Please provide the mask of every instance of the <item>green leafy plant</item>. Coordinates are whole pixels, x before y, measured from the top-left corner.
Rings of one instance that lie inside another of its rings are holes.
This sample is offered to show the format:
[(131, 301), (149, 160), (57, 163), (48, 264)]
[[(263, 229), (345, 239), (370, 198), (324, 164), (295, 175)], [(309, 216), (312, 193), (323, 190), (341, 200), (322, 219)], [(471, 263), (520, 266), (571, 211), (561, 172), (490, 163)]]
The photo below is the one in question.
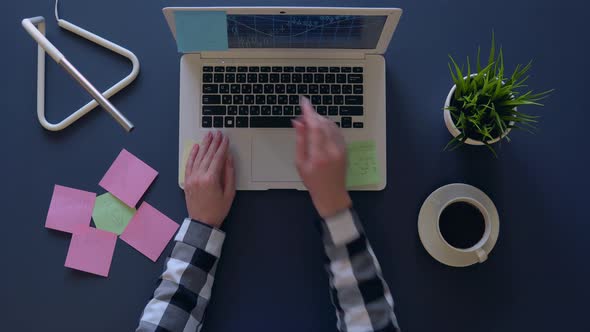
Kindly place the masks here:
[(547, 97), (553, 90), (536, 93), (529, 91), (521, 91), (528, 86), (525, 84), (529, 77), (527, 74), (532, 66), (532, 61), (525, 65), (518, 64), (511, 75), (506, 74), (502, 48), (496, 53), (495, 37), (492, 33), (492, 44), (487, 64), (483, 69), (480, 60), (480, 47), (477, 53), (476, 71), (472, 72), (469, 56), (467, 59), (467, 71), (460, 67), (450, 54), (449, 69), (456, 88), (449, 105), (446, 109), (450, 112), (452, 119), (460, 134), (452, 139), (445, 148), (453, 150), (464, 144), (468, 138), (481, 141), (496, 155), (495, 151), (489, 142), (497, 138), (504, 138), (508, 141), (507, 131), (511, 128), (521, 129), (533, 133), (538, 117), (521, 112), (517, 107), (528, 105), (544, 106), (538, 102)]

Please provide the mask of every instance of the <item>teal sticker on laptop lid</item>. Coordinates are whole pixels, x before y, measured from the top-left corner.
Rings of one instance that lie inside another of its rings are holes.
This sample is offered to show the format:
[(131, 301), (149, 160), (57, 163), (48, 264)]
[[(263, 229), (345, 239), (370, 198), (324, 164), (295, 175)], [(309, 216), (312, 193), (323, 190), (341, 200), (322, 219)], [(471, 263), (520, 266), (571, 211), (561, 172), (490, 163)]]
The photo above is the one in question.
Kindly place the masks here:
[(227, 16), (225, 11), (177, 11), (174, 13), (175, 19), (176, 35), (176, 39), (179, 52), (184, 53), (207, 51), (222, 51), (228, 49)]

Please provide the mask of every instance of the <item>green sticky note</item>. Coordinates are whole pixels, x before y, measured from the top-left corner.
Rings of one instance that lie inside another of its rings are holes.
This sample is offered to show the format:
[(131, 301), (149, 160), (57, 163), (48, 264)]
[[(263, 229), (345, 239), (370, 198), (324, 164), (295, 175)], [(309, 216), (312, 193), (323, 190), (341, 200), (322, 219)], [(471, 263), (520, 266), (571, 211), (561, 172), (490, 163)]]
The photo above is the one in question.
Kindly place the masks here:
[(97, 197), (92, 215), (95, 224), (97, 228), (115, 233), (120, 235), (124, 230), (135, 213), (137, 209), (129, 207), (124, 203), (108, 192)]
[(184, 53), (206, 51), (223, 51), (228, 49), (227, 15), (225, 11), (187, 11), (174, 11), (177, 44), (179, 52)]
[(380, 183), (381, 179), (378, 167), (378, 164), (375, 141), (357, 141), (349, 143), (347, 147), (348, 153), (348, 166), (346, 183), (348, 188), (369, 185), (375, 185)]

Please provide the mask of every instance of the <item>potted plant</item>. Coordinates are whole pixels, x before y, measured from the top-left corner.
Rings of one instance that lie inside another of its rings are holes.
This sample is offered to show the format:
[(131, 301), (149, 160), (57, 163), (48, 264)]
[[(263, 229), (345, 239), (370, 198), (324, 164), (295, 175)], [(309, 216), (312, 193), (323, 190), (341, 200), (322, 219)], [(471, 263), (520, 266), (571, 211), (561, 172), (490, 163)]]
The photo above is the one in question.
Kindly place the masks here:
[(531, 132), (535, 129), (534, 125), (538, 117), (521, 112), (517, 108), (524, 105), (531, 105), (544, 106), (538, 102), (547, 96), (552, 90), (534, 94), (532, 90), (522, 91), (528, 78), (527, 74), (531, 67), (532, 61), (525, 65), (517, 65), (512, 74), (508, 75), (505, 70), (502, 49), (496, 54), (495, 38), (492, 34), (492, 43), (487, 65), (482, 68), (480, 61), (480, 51), (478, 47), (476, 71), (472, 72), (470, 61), (467, 56), (467, 71), (460, 67), (453, 58), (449, 55), (450, 60), (449, 67), (454, 85), (447, 96), (444, 107), (444, 121), (453, 138), (444, 149), (453, 150), (464, 144), (475, 145), (485, 145), (496, 155), (493, 144), (503, 139), (510, 140), (508, 135), (512, 128), (522, 129)]

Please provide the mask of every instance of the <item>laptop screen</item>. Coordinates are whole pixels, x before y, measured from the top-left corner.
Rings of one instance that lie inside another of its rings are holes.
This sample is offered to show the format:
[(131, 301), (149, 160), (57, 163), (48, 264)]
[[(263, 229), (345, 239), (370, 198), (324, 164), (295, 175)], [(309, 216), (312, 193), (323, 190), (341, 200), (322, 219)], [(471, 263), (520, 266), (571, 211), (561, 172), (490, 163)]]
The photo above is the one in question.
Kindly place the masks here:
[(228, 42), (229, 48), (311, 48), (334, 49), (374, 49), (377, 45), (388, 16), (333, 15), (238, 15), (232, 14), (227, 16)]

